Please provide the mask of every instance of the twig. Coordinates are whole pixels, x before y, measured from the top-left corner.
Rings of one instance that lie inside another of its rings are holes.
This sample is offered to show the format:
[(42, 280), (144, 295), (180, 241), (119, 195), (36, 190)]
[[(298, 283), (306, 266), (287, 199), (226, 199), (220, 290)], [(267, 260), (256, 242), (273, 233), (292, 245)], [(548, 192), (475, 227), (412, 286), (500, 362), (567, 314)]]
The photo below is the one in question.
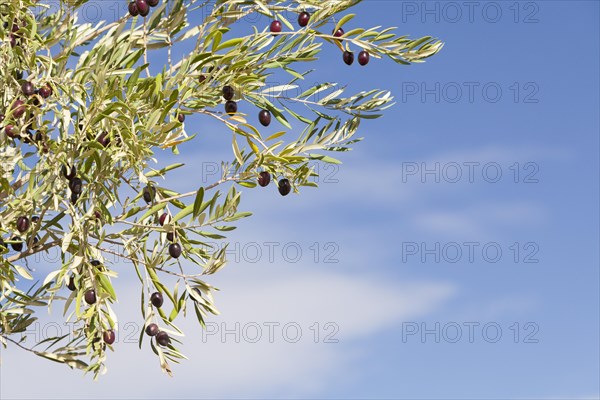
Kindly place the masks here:
[(25, 251), (10, 257), (6, 260), (10, 263), (12, 263), (20, 259), (28, 257), (32, 255), (49, 249), (59, 244), (60, 244), (60, 240), (56, 240), (56, 241), (51, 242), (44, 245), (38, 248), (29, 248)]
[[(140, 210), (148, 209), (153, 206), (160, 203), (168, 202), (174, 200), (192, 196), (196, 195), (197, 191), (193, 191), (181, 194), (161, 199), (157, 201), (153, 204), (150, 204), (144, 207)], [(228, 181), (236, 180), (236, 177), (232, 176), (233, 177), (228, 177), (220, 180), (210, 185), (205, 187), (205, 190), (209, 190), (219, 185)], [(117, 218), (113, 219), (113, 222), (125, 222), (122, 215)]]
[(148, 78), (150, 78), (151, 75), (149, 70), (149, 66), (147, 54), (148, 53), (147, 46), (147, 29), (146, 20), (144, 17), (143, 28), (143, 45), (144, 53), (143, 51), (144, 58), (144, 62), (146, 66), (145, 71)]
[[(229, 127), (235, 129), (237, 129), (237, 125), (233, 124), (225, 119), (214, 113), (206, 110), (205, 109), (197, 110), (197, 112), (200, 113), (211, 116), (216, 119), (224, 123)], [(268, 150), (269, 154), (273, 155), (271, 150), (269, 150), (268, 146), (259, 138), (252, 136), (255, 140), (261, 144), (265, 150)]]
[(18, 342), (12, 339), (6, 335), (0, 335), (1, 337), (10, 342), (11, 342), (22, 349), (37, 355), (39, 354), (38, 352), (30, 348), (26, 347), (22, 345)]

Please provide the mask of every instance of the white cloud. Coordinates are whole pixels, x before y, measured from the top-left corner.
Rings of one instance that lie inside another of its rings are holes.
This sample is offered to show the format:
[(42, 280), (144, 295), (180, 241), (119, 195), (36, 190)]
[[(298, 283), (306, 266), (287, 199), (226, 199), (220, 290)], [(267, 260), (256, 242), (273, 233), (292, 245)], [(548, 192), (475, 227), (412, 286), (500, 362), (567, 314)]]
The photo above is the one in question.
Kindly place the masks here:
[[(219, 335), (201, 337), (192, 314), (182, 326), (188, 334), (183, 350), (190, 359), (175, 367), (175, 379), (164, 378), (159, 371), (158, 363), (148, 348), (138, 351), (137, 344), (119, 343), (109, 362), (110, 373), (101, 378), (100, 384), (92, 384), (59, 365), (27, 356), (14, 349), (3, 351), (3, 362), (0, 375), (3, 398), (126, 398), (255, 397), (280, 395), (305, 396), (317, 393), (334, 377), (344, 371), (351, 373), (359, 368), (361, 340), (389, 329), (400, 321), (424, 315), (433, 311), (455, 293), (453, 285), (412, 281), (400, 283), (373, 276), (350, 275), (301, 268), (294, 270), (271, 264), (265, 268), (255, 268), (253, 272), (233, 271), (219, 286), (225, 292), (219, 296), (218, 303), (223, 315), (212, 320), (221, 328), (235, 330), (236, 321), (240, 323), (241, 343), (236, 343), (232, 334), (227, 335), (224, 344)], [(120, 301), (121, 325), (126, 321), (137, 321), (138, 290), (130, 288)], [(340, 327), (335, 336), (340, 343), (323, 343), (324, 334), (334, 332), (323, 328), (328, 321)], [(302, 335), (297, 343), (289, 343), (295, 336), (296, 330), (290, 329), (285, 337), (281, 328), (287, 323), (294, 323), (302, 329)], [(243, 333), (253, 340), (256, 331), (248, 324), (253, 322), (262, 327), (262, 338), (256, 343), (245, 342)], [(273, 343), (269, 343), (268, 326), (263, 325), (270, 322), (280, 323), (274, 328)], [(320, 323), (319, 343), (314, 343), (314, 322)], [(36, 385), (31, 385), (31, 374), (24, 371), (35, 371)]]
[(487, 239), (494, 240), (502, 236), (506, 229), (521, 229), (542, 224), (546, 219), (546, 208), (533, 202), (513, 201), (501, 203), (487, 201), (472, 205), (467, 205), (443, 211), (429, 208), (422, 209), (415, 212), (411, 219), (415, 229), (422, 232), (449, 237), (453, 240), (483, 240)]

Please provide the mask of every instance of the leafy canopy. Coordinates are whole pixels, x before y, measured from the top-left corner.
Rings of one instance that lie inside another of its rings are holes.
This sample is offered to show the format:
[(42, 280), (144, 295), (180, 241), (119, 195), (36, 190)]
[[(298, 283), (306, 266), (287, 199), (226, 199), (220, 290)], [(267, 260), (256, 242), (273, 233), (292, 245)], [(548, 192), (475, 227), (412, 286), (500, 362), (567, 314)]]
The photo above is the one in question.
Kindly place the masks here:
[[(161, 0), (145, 18), (124, 12), (116, 22), (82, 23), (80, 13), (87, 0), (11, 0), (0, 5), (0, 167), (0, 341), (5, 347), (10, 343), (44, 357), (97, 374), (103, 373), (107, 349), (112, 349), (110, 333), (117, 329), (117, 316), (110, 306), (118, 299), (111, 281), (119, 276), (107, 258), (114, 255), (132, 262), (141, 284), (141, 325), (155, 324), (171, 338), (163, 347), (155, 337), (147, 341), (164, 371), (170, 373), (169, 363), (184, 357), (177, 347), (182, 333), (175, 323), (179, 315), (192, 310), (202, 326), (209, 314), (217, 314), (208, 277), (226, 265), (225, 248), (206, 246), (208, 240), (225, 241), (224, 233), (236, 228), (232, 223), (251, 214), (238, 210), (242, 188), (255, 188), (260, 171), (269, 173), (275, 180), (288, 179), (295, 193), (303, 186), (316, 186), (314, 163), (340, 163), (326, 152), (348, 151), (362, 120), (379, 117), (393, 102), (388, 90), (372, 90), (351, 94), (336, 82), (326, 82), (298, 90), (313, 71), (306, 68), (324, 52), (339, 52), (367, 50), (373, 63), (386, 58), (405, 65), (422, 61), (442, 49), (442, 43), (428, 36), (415, 40), (395, 34), (393, 28), (374, 27), (367, 29), (352, 26), (353, 14), (347, 12), (360, 0), (246, 1)], [(181, 162), (159, 169), (156, 158), (169, 149), (177, 156), (179, 147), (189, 145), (197, 133), (187, 128), (183, 118), (211, 118), (231, 130), (231, 160), (223, 160), (222, 178), (184, 193), (168, 188), (166, 177), (171, 170), (185, 167)], [(47, 339), (29, 346), (23, 333), (36, 319), (37, 310), (61, 302), (65, 320), (78, 323), (72, 335)], [(35, 255), (46, 255), (55, 250), (61, 255), (50, 268), (44, 263), (38, 282), (28, 289), (22, 281), (33, 279), (28, 261)], [(251, 114), (224, 112), (223, 86), (233, 87), (235, 101)], [(255, 114), (266, 109), (280, 129), (266, 138)], [(262, 21), (280, 20), (283, 30), (273, 36), (267, 26), (249, 26), (243, 19), (260, 16)], [(294, 18), (303, 11), (311, 13), (307, 27), (300, 27)], [(165, 304), (156, 308), (149, 299), (153, 291), (162, 293)], [(169, 251), (172, 242), (181, 245), (182, 255), (175, 259)], [(285, 84), (269, 87), (268, 78), (287, 79)], [(346, 32), (340, 37), (333, 35), (341, 28)], [(142, 329), (140, 348), (146, 338)]]

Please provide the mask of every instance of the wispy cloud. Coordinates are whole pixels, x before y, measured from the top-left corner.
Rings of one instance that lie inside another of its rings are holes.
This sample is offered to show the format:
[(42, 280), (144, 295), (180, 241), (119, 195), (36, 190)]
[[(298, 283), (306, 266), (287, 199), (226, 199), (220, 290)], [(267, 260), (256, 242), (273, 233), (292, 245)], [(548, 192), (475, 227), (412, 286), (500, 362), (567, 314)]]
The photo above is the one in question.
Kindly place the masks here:
[[(189, 332), (183, 349), (191, 359), (175, 369), (175, 379), (162, 377), (156, 361), (147, 347), (141, 352), (134, 343), (118, 343), (109, 361), (110, 373), (102, 378), (101, 384), (90, 385), (87, 381), (57, 365), (28, 357), (13, 349), (3, 352), (4, 363), (1, 372), (3, 398), (179, 398), (218, 397), (222, 398), (274, 396), (281, 392), (290, 395), (305, 396), (316, 393), (334, 376), (344, 371), (351, 373), (359, 367), (360, 355), (354, 351), (360, 340), (383, 331), (403, 320), (418, 317), (433, 311), (455, 294), (456, 288), (448, 284), (411, 281), (400, 283), (365, 275), (351, 275), (305, 269), (279, 271), (276, 265), (250, 273), (232, 274), (220, 284), (226, 295), (219, 296), (219, 304), (224, 316), (212, 319), (211, 330), (218, 329), (216, 334), (202, 336), (191, 317), (182, 326)], [(121, 323), (140, 320), (136, 315), (139, 301), (132, 286), (120, 300)], [(31, 377), (25, 370), (36, 370), (36, 385), (29, 385)], [(261, 339), (252, 344), (256, 336), (256, 325), (262, 328)], [(338, 343), (325, 343), (325, 336), (331, 333)], [(274, 326), (271, 344), (266, 323)], [(297, 332), (295, 327), (301, 327), (301, 338), (296, 343)], [(238, 343), (236, 343), (236, 323), (240, 323)], [(290, 328), (285, 335), (282, 329), (287, 323)], [(222, 330), (230, 330), (223, 338)]]

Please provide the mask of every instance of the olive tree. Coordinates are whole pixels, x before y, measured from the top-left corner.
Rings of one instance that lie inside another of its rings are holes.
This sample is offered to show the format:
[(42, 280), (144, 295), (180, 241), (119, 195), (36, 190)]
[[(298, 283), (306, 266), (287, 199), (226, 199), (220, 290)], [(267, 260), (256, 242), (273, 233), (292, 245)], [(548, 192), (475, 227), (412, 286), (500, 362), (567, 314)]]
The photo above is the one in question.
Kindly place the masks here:
[[(352, 94), (335, 82), (324, 82), (298, 90), (313, 72), (310, 68), (323, 52), (339, 55), (339, 61), (365, 71), (369, 64), (387, 59), (402, 65), (420, 62), (440, 51), (443, 43), (430, 37), (415, 39), (396, 35), (394, 28), (352, 26), (353, 14), (349, 12), (360, 0), (216, 0), (140, 0), (124, 5), (122, 14), (113, 21), (83, 22), (80, 12), (89, 0), (10, 0), (1, 4), (0, 52), (0, 342), (97, 375), (104, 372), (107, 350), (112, 350), (119, 319), (110, 306), (119, 298), (112, 285), (119, 272), (110, 255), (132, 263), (140, 283), (142, 333), (138, 341), (156, 354), (164, 371), (170, 373), (169, 362), (178, 362), (184, 355), (177, 349), (182, 333), (175, 321), (190, 311), (202, 325), (211, 314), (217, 314), (209, 278), (226, 264), (225, 247), (207, 246), (209, 240), (226, 243), (225, 233), (234, 229), (234, 222), (251, 214), (239, 209), (242, 191), (266, 186), (284, 196), (316, 185), (318, 163), (340, 163), (330, 154), (346, 151), (361, 138), (354, 137), (362, 120), (377, 118), (394, 101), (388, 91), (375, 89)], [(200, 135), (185, 124), (199, 119), (213, 119), (231, 132), (223, 140), (231, 141), (231, 159), (224, 160), (221, 179), (181, 192), (169, 188), (167, 176), (172, 170), (195, 167), (179, 163), (163, 166), (160, 161)], [(53, 305), (78, 327), (71, 334), (29, 343), (23, 334), (36, 319), (36, 312)], [(54, 250), (60, 256), (36, 272), (27, 261)], [(249, 16), (261, 16), (266, 23), (254, 26), (246, 21)], [(279, 128), (268, 136), (260, 133), (274, 124)], [(274, 87), (267, 82), (274, 75), (281, 82)], [(37, 279), (33, 286), (24, 281)], [(237, 110), (241, 103), (246, 113)]]

